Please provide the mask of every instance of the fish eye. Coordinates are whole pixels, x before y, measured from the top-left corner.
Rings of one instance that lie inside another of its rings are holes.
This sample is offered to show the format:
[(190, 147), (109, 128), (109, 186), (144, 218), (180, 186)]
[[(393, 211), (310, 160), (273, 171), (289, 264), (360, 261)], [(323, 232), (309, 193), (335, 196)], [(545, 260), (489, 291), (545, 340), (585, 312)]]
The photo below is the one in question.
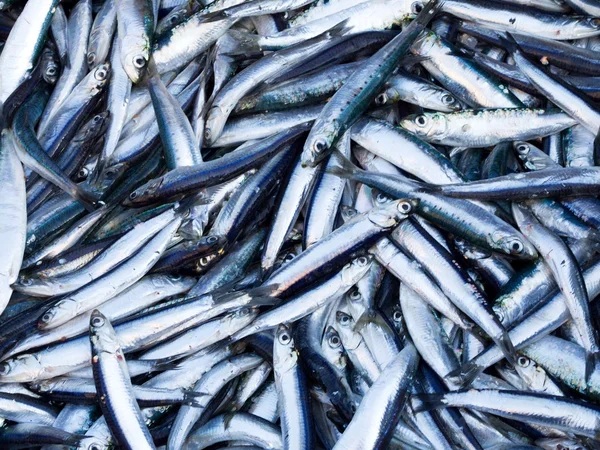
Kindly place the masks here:
[(250, 313), (250, 309), (248, 308), (242, 308), (240, 311), (240, 315), (242, 316), (246, 316)]
[(210, 244), (216, 243), (218, 240), (219, 239), (215, 236), (210, 236), (207, 238), (207, 242)]
[(170, 18), (170, 22), (173, 24), (177, 22), (179, 19), (180, 14), (176, 14), (174, 15)]
[[(362, 256), (358, 258), (357, 262), (359, 266), (363, 267), (368, 263), (368, 259), (366, 257)], [(359, 294), (360, 296), (360, 293)]]
[(401, 311), (395, 310), (392, 317), (395, 322), (397, 322), (401, 321), (402, 317)]
[(388, 98), (387, 94), (383, 93), (380, 93), (375, 99), (375, 103), (378, 105), (383, 105), (387, 103), (388, 99)]
[(378, 203), (382, 203), (388, 201), (389, 199), (390, 198), (381, 192), (377, 194), (376, 199)]
[(93, 64), (95, 62), (96, 54), (93, 52), (89, 52), (87, 56), (87, 60), (88, 64)]
[(511, 252), (518, 254), (519, 254), (524, 250), (524, 246), (522, 242), (518, 241), (514, 241), (510, 244), (510, 248)]
[(202, 257), (200, 260), (200, 265), (202, 266), (206, 266), (210, 263), (210, 259), (207, 257)]
[(354, 289), (350, 292), (349, 297), (352, 301), (359, 301), (362, 297), (358, 289)]
[(94, 316), (91, 321), (91, 325), (95, 327), (99, 327), (103, 326), (105, 322), (104, 318), (103, 318), (99, 316)]
[(423, 115), (422, 115), (415, 118), (415, 122), (418, 126), (423, 127), (427, 124), (427, 118)]
[(138, 55), (133, 58), (133, 64), (136, 68), (141, 69), (145, 67), (146, 65), (146, 60), (143, 55)]
[(107, 178), (111, 179), (115, 177), (113, 176), (116, 176), (116, 170), (112, 169), (108, 169), (105, 173)]
[(404, 202), (400, 202), (398, 206), (398, 210), (403, 213), (406, 214), (410, 213), (412, 210), (412, 204), (411, 206), (410, 202), (402, 201)]
[(596, 28), (600, 28), (600, 19), (597, 18), (593, 18), (589, 20), (590, 25), (591, 25)]
[(138, 195), (136, 191), (133, 191), (129, 196), (130, 199), (132, 200), (136, 198), (137, 198)]
[(504, 322), (505, 318), (505, 314), (503, 309), (501, 308), (494, 308), (493, 310), (498, 319), (501, 323)]
[(449, 105), (454, 103), (455, 101), (454, 97), (452, 95), (448, 94), (444, 94), (441, 98), (443, 104), (445, 105)]
[(414, 14), (417, 14), (421, 12), (423, 8), (423, 4), (420, 2), (415, 2), (411, 5), (411, 9)]
[(290, 335), (286, 332), (282, 332), (279, 336), (278, 339), (281, 344), (285, 345), (289, 343), (291, 339)]
[(8, 364), (6, 363), (0, 363), (0, 375), (6, 375), (10, 372), (10, 368)]
[(89, 450), (102, 450), (100, 446), (96, 444), (92, 444), (89, 446)]
[(107, 71), (104, 69), (98, 69), (95, 75), (95, 78), (100, 81), (101, 81), (105, 79), (107, 75)]
[(46, 323), (50, 322), (53, 316), (54, 315), (50, 312), (46, 312), (41, 318), (41, 322)]
[(338, 335), (334, 334), (333, 334), (329, 337), (328, 341), (329, 345), (333, 348), (337, 348), (340, 347), (341, 343), (341, 340)]
[(518, 365), (525, 368), (529, 366), (531, 362), (530, 359), (527, 358), (523, 356), (520, 356), (517, 361)]
[(29, 278), (25, 278), (21, 280), (20, 284), (24, 286), (29, 286), (33, 284), (33, 280)]
[(518, 153), (523, 154), (529, 151), (530, 149), (530, 147), (526, 144), (522, 143), (518, 145), (517, 145), (516, 149)]
[(56, 74), (56, 69), (53, 67), (48, 67), (46, 71), (46, 75), (51, 76), (57, 75)]
[(285, 255), (284, 260), (284, 261), (288, 262), (294, 259), (295, 257), (296, 256), (292, 253), (289, 253)]
[(89, 174), (89, 170), (85, 168), (83, 168), (78, 172), (78, 176), (81, 178), (87, 178)]
[(313, 150), (314, 149), (316, 153), (321, 153), (327, 149), (327, 142), (323, 139), (318, 139), (314, 142), (313, 146)]
[(340, 324), (344, 325), (348, 325), (350, 322), (350, 318), (347, 314), (341, 313), (339, 315), (339, 320)]
[(94, 115), (93, 121), (94, 123), (98, 123), (102, 118), (100, 115), (96, 115), (95, 117)]

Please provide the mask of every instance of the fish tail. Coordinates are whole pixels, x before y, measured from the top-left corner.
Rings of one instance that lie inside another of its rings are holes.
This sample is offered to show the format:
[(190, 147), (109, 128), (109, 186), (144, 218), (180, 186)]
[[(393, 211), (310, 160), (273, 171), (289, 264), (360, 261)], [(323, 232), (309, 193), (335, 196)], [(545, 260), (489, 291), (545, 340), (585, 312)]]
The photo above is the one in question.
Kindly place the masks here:
[(484, 368), (478, 365), (474, 361), (469, 361), (456, 370), (449, 373), (443, 378), (453, 383), (462, 387), (465, 387), (470, 385), (484, 369)]
[(434, 16), (438, 14), (442, 9), (444, 4), (443, 0), (430, 0), (417, 15), (415, 19), (414, 18), (415, 22), (424, 27), (432, 20)]
[(415, 413), (424, 412), (445, 407), (444, 398), (444, 394), (419, 394), (411, 397), (418, 401), (412, 402), (413, 408)]
[(519, 45), (513, 36), (509, 31), (504, 33), (498, 33), (498, 36), (503, 47), (511, 53), (514, 53), (520, 50), (520, 46)]
[(330, 157), (330, 162), (333, 164), (327, 164), (325, 170), (328, 173), (344, 178), (348, 178), (352, 179), (356, 177), (362, 170), (356, 166), (338, 150), (334, 149)]
[(97, 209), (98, 203), (97, 199), (90, 193), (84, 189), (80, 186), (76, 186), (73, 195), (76, 200), (89, 212), (93, 212)]
[(508, 363), (512, 366), (514, 366), (516, 362), (516, 352), (513, 345), (508, 332), (504, 330), (500, 338), (495, 343), (499, 347)]
[(246, 54), (259, 52), (262, 50), (259, 43), (259, 39), (263, 36), (243, 31), (230, 29), (227, 33), (238, 42), (239, 47), (232, 52), (234, 53), (227, 53), (226, 56), (237, 56)]
[(590, 383), (591, 377), (594, 372), (597, 365), (600, 361), (600, 352), (586, 352), (585, 365), (585, 382), (588, 388), (590, 387)]
[(202, 399), (208, 395), (202, 392), (194, 391), (184, 391), (183, 399), (182, 403), (189, 406), (198, 407), (204, 407), (205, 405)]

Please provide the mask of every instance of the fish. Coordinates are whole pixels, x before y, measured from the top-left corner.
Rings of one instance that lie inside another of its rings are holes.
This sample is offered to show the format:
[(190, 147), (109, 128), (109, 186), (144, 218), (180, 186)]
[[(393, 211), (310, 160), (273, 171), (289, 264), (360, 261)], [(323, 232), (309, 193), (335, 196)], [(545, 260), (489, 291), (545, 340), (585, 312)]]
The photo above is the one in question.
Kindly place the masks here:
[(202, 0), (74, 0), (0, 0), (0, 385), (0, 447), (38, 446), (45, 450), (133, 448), (177, 450), (220, 447), (232, 449), (536, 449), (557, 450), (597, 448), (600, 394), (597, 323), (600, 270), (599, 70), (600, 12), (592, 0)]

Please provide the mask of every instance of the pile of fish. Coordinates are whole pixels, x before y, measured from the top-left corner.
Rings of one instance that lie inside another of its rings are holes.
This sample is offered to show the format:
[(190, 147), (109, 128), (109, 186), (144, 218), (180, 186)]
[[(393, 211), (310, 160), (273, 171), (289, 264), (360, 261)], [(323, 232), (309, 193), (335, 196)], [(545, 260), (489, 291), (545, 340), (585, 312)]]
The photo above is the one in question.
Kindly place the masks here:
[(367, 450), (600, 449), (600, 303), (600, 160), (600, 0), (214, 0), (0, 0), (0, 448), (83, 449), (282, 449)]

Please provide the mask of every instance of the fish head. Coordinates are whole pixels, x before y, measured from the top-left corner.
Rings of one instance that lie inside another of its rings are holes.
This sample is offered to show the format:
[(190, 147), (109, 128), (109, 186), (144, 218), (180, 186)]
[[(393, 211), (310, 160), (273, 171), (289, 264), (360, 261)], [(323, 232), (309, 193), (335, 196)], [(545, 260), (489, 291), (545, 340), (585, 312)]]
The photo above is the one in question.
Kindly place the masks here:
[(400, 126), (418, 137), (427, 141), (444, 136), (447, 131), (447, 119), (444, 113), (424, 113), (420, 115), (410, 115), (400, 121)]
[(90, 317), (89, 327), (90, 333), (90, 340), (96, 352), (101, 352), (113, 354), (117, 354), (121, 353), (120, 346), (114, 330), (109, 320), (98, 310), (93, 310)]
[(373, 223), (383, 228), (389, 228), (397, 225), (399, 221), (403, 220), (414, 211), (418, 203), (415, 199), (400, 199), (398, 200), (392, 200), (378, 207), (374, 208), (367, 213), (368, 219)]
[(250, 324), (256, 317), (258, 315), (259, 309), (258, 307), (245, 306), (236, 311), (232, 313), (226, 318), (227, 326), (226, 328), (230, 329), (232, 333)]
[(43, 52), (41, 57), (42, 71), (42, 76), (45, 81), (53, 86), (57, 82), (59, 75), (59, 65), (56, 57), (53, 51), (46, 48)]
[(204, 139), (205, 143), (209, 146), (215, 143), (222, 133), (224, 127), (227, 120), (228, 116), (219, 106), (216, 105), (211, 107), (207, 115), (204, 133)]
[(108, 120), (110, 116), (109, 110), (98, 113), (86, 124), (85, 131), (85, 137), (94, 136), (98, 136), (104, 133), (108, 125)]
[(276, 373), (285, 373), (292, 369), (296, 366), (298, 359), (298, 354), (296, 350), (291, 328), (285, 324), (281, 324), (278, 328), (275, 334), (273, 354), (273, 363)]
[(330, 154), (330, 150), (333, 145), (335, 140), (338, 135), (338, 128), (334, 121), (318, 128), (318, 132), (314, 132), (311, 130), (307, 139), (305, 142), (301, 158), (301, 162), (304, 167), (315, 167)]
[(332, 326), (328, 326), (324, 333), (321, 344), (323, 349), (328, 356), (328, 360), (332, 361), (335, 366), (343, 370), (347, 367), (347, 356), (344, 347), (343, 347), (341, 338), (338, 332)]
[(111, 72), (111, 68), (109, 63), (105, 63), (97, 66), (88, 76), (89, 85), (95, 87), (97, 91), (101, 91), (108, 82), (110, 78)]
[(534, 171), (554, 168), (556, 165), (547, 154), (530, 143), (522, 141), (517, 141), (513, 143), (513, 148), (517, 156), (523, 163), (526, 169)]
[(355, 322), (351, 315), (343, 311), (337, 310), (335, 319), (336, 325), (336, 329), (341, 336), (344, 347), (351, 350), (357, 348), (360, 343), (362, 339), (359, 333), (357, 333), (354, 329)]
[(130, 79), (134, 84), (142, 80), (147, 70), (150, 57), (150, 43), (143, 37), (139, 36), (127, 35), (121, 41), (121, 60), (123, 68)]
[(577, 22), (573, 25), (582, 32), (581, 36), (582, 38), (586, 36), (591, 32), (596, 34), (600, 29), (600, 18), (594, 17), (583, 17)]
[(508, 234), (501, 232), (492, 233), (490, 245), (494, 248), (497, 249), (507, 255), (522, 259), (535, 259), (538, 255), (536, 248), (520, 233), (516, 230), (512, 233)]
[(80, 313), (79, 303), (69, 298), (61, 300), (44, 312), (44, 314), (39, 318), (37, 326), (41, 329), (48, 329), (53, 328), (66, 322)]
[(10, 358), (4, 361), (0, 362), (0, 379), (3, 383), (14, 382), (30, 382), (41, 379), (48, 378), (45, 374), (45, 368), (34, 354), (26, 354)]
[(109, 443), (104, 441), (96, 436), (87, 436), (81, 440), (77, 446), (77, 450), (107, 450), (109, 447)]
[(357, 319), (361, 317), (366, 311), (368, 307), (366, 303), (365, 299), (360, 292), (358, 288), (354, 287), (347, 292), (345, 296), (346, 304), (351, 313), (352, 317)]
[[(363, 255), (365, 256), (360, 256), (352, 260), (351, 262), (344, 266), (341, 272), (342, 276), (342, 280), (345, 286), (351, 286), (355, 284), (367, 274), (373, 262), (373, 257), (370, 255)], [(361, 302), (362, 298), (356, 298), (356, 293), (358, 293), (358, 297), (362, 297), (360, 293), (357, 289), (352, 289), (348, 295), (349, 303), (356, 302)]]
[(151, 202), (161, 186), (164, 181), (164, 177), (160, 177), (155, 179), (151, 180), (142, 186), (130, 193), (127, 199), (123, 201), (123, 206), (134, 206), (147, 202)]
[(451, 93), (442, 91), (436, 88), (423, 88), (427, 89), (426, 94), (429, 102), (436, 105), (436, 110), (443, 112), (455, 112), (461, 110), (462, 106), (460, 102)]
[(340, 214), (342, 219), (344, 223), (346, 223), (356, 218), (360, 215), (356, 209), (352, 207), (345, 205), (340, 205)]

